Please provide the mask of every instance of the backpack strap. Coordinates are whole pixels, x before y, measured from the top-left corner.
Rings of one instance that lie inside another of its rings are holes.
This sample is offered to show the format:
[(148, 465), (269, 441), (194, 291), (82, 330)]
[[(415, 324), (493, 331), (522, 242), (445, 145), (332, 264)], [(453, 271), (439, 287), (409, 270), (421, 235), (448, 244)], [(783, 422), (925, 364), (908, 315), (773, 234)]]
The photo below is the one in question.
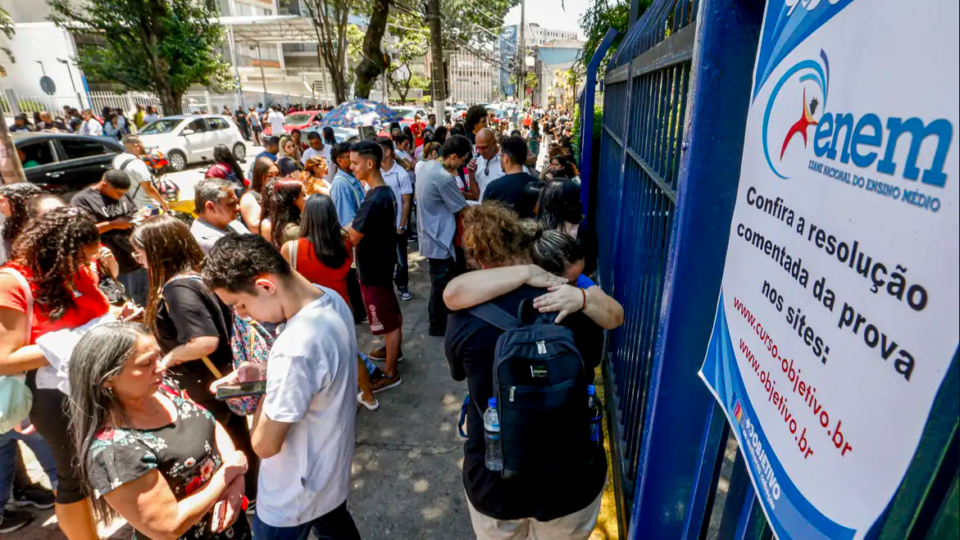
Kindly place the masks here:
[(469, 309), (468, 312), (476, 317), (501, 330), (506, 331), (516, 329), (522, 326), (518, 319), (499, 307), (491, 303), (484, 303)]

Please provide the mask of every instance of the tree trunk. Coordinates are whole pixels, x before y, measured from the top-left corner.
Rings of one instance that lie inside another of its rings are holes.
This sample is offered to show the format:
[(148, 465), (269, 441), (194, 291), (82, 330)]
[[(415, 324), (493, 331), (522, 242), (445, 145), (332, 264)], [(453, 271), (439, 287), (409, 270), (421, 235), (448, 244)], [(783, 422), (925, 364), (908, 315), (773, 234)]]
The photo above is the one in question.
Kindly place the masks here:
[(27, 181), (16, 149), (9, 132), (3, 113), (2, 108), (0, 108), (0, 177), (2, 177), (3, 184), (8, 184)]
[(387, 66), (380, 44), (385, 33), (387, 20), (389, 15), (389, 6), (390, 0), (373, 0), (374, 4), (369, 23), (364, 37), (363, 46), (364, 57), (355, 70), (357, 75), (356, 88), (356, 97), (368, 99), (376, 80), (385, 70)]
[(177, 115), (182, 114), (182, 93), (174, 92), (168, 88), (163, 91), (157, 92), (163, 110), (164, 116)]

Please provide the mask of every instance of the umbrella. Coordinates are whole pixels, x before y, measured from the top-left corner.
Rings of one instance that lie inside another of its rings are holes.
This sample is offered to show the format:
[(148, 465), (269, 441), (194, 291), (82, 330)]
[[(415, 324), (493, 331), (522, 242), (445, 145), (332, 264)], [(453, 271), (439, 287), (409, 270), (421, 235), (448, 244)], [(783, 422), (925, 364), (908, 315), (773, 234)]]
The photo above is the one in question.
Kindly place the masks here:
[(378, 102), (362, 99), (357, 99), (339, 105), (324, 116), (322, 125), (333, 127), (358, 128), (362, 126), (380, 125), (386, 122), (399, 121), (402, 117), (399, 113)]

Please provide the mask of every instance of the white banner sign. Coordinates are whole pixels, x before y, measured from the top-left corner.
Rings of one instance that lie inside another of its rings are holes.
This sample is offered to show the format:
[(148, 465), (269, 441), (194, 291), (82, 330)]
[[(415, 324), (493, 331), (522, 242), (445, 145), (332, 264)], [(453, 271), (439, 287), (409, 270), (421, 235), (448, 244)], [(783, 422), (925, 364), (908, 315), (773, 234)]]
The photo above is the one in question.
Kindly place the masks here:
[(937, 393), (958, 350), (960, 335), (960, 253), (957, 127), (960, 96), (960, 46), (957, 39), (960, 4), (955, 0), (900, 1), (896, 0), (769, 0), (756, 65), (740, 178), (714, 331), (701, 375), (728, 414), (762, 506), (779, 539), (863, 539), (885, 511), (914, 456)]

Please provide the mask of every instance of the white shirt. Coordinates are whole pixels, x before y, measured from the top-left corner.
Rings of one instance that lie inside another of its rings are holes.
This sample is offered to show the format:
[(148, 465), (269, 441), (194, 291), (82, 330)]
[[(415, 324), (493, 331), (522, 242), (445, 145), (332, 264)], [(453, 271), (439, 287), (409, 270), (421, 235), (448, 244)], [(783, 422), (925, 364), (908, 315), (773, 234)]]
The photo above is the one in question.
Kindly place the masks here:
[(151, 122), (155, 121), (159, 119), (159, 115), (155, 114), (156, 113), (153, 113), (145, 115), (144, 119), (145, 125)]
[(336, 165), (331, 158), (331, 149), (330, 145), (325, 144), (321, 150), (316, 150), (312, 147), (308, 147), (303, 153), (301, 161), (303, 165), (306, 165), (307, 160), (315, 156), (319, 156), (325, 158), (327, 162), (327, 168), (328, 172), (325, 179), (332, 182), (332, 180), (336, 170)]
[(217, 240), (231, 232), (235, 232), (241, 234), (249, 234), (249, 231), (239, 222), (234, 220), (229, 223), (226, 230), (219, 229), (206, 222), (200, 218), (196, 218), (192, 224), (190, 230), (191, 233), (197, 241), (205, 255), (212, 249)]
[(390, 170), (385, 171), (381, 169), (382, 176), (385, 182), (392, 190), (397, 203), (397, 228), (400, 228), (402, 220), (402, 195), (413, 195), (413, 187), (408, 174), (396, 161)]
[(410, 179), (412, 184), (415, 184), (416, 178), (416, 167), (417, 161), (410, 154), (405, 151), (397, 149), (396, 152), (397, 156), (405, 160), (409, 163), (413, 165), (414, 169), (408, 172)]
[(101, 124), (94, 118), (91, 118), (83, 122), (80, 129), (80, 134), (84, 135), (99, 136), (103, 136), (103, 129)]
[(271, 112), (267, 116), (267, 121), (271, 124), (272, 128), (272, 136), (281, 136), (285, 134), (283, 123), (285, 118), (283, 114), (275, 110), (271, 110)]
[(262, 460), (259, 473), (257, 505), (257, 517), (272, 527), (291, 527), (305, 524), (334, 510), (346, 500), (349, 489), (355, 430), (358, 349), (352, 313), (342, 298), (331, 289), (319, 287), (325, 294), (302, 309), (288, 321), (272, 347), (267, 365), (267, 390), (262, 411), (270, 420), (292, 424), (278, 454)]
[(142, 160), (130, 153), (122, 153), (115, 157), (112, 163), (112, 168), (120, 170), (121, 168), (130, 177), (131, 183), (130, 194), (138, 208), (142, 208), (150, 204), (160, 205), (153, 198), (149, 196), (143, 186), (143, 182), (152, 182), (151, 174), (147, 166)]
[(481, 156), (477, 161), (477, 170), (475, 174), (477, 183), (480, 190), (480, 200), (482, 201), (486, 186), (495, 180), (505, 175), (500, 162), (500, 154), (498, 153), (493, 158), (487, 160)]

